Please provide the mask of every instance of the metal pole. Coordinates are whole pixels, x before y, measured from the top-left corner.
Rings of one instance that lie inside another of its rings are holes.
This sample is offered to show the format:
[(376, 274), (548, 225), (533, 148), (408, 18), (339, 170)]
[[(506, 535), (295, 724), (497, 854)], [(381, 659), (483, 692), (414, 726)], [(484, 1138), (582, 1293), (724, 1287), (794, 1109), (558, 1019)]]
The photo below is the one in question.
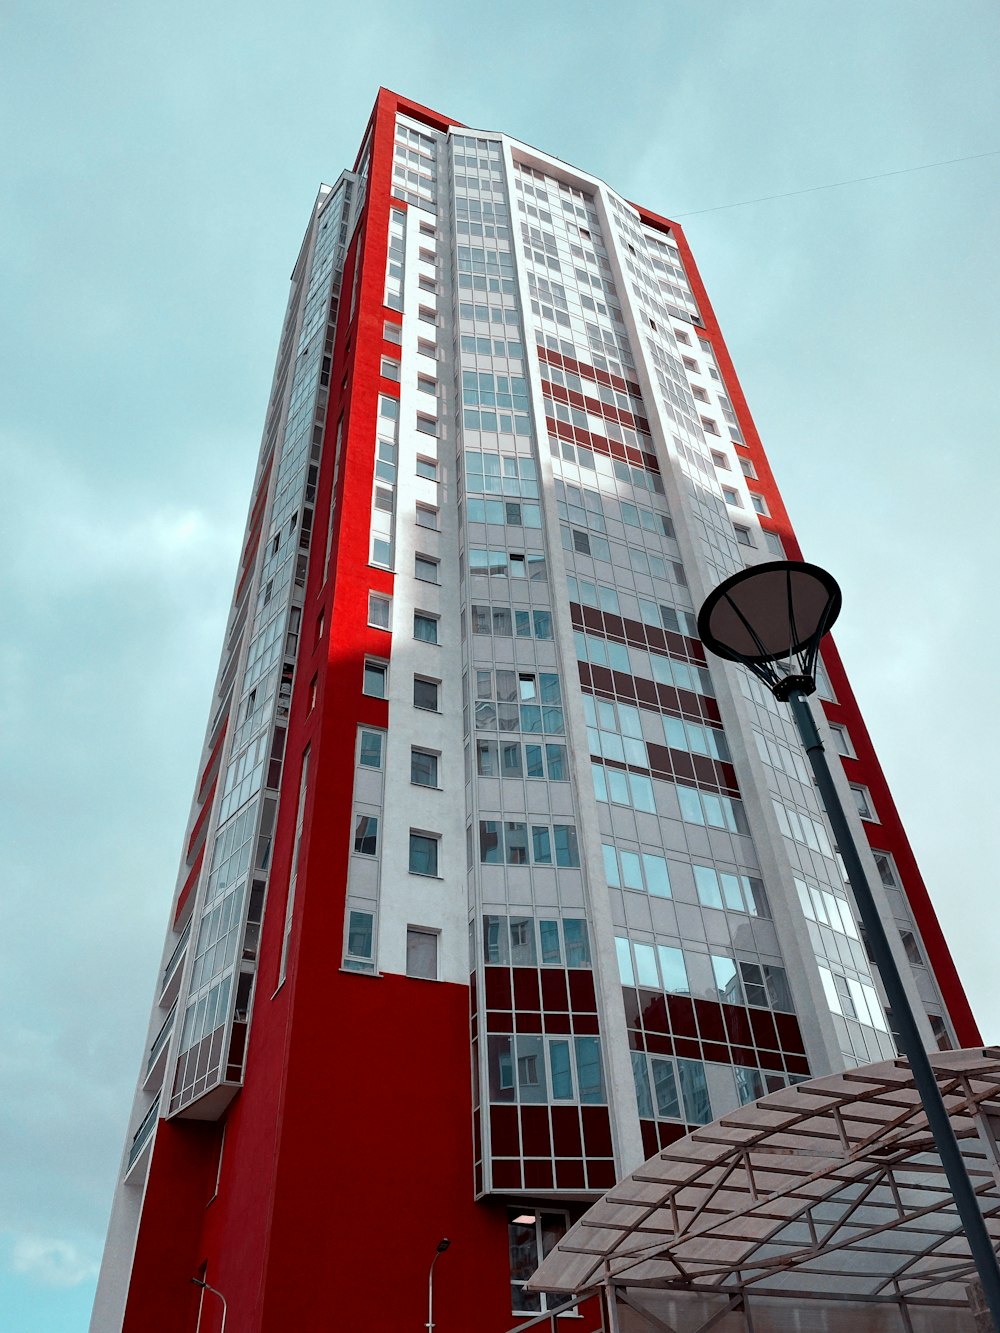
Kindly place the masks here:
[(428, 1333), (433, 1333), (434, 1326), (433, 1319), (433, 1280), (434, 1268), (441, 1251), (435, 1253), (429, 1270), (428, 1287), (428, 1320), (426, 1326)]
[(901, 1052), (908, 1061), (960, 1217), (996, 1332), (1000, 1333), (1000, 1267), (950, 1119), (920, 1035), (910, 1004), (829, 766), (828, 760), (804, 691), (793, 688), (788, 697), (798, 730), (808, 755), (867, 936), (870, 951), (881, 977), (896, 1026)]
[[(220, 1328), (220, 1333), (225, 1333), (228, 1309), (226, 1299), (220, 1291), (209, 1284), (205, 1281), (194, 1277), (192, 1281), (195, 1285), (213, 1294), (218, 1297), (222, 1304), (222, 1318)], [(201, 1311), (199, 1308), (199, 1315), (198, 1322), (200, 1328), (201, 1316)]]

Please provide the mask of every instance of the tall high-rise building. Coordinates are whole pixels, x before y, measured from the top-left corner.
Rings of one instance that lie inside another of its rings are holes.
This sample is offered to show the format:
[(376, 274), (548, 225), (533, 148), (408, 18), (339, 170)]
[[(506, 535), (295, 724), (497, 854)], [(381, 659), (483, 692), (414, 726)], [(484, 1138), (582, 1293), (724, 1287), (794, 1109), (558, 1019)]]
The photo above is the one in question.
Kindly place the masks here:
[[(425, 1320), (428, 1269), (440, 1238), (453, 1242), (436, 1264), (435, 1326), (500, 1333), (542, 1306), (523, 1286), (547, 1247), (590, 1202), (662, 1145), (784, 1083), (893, 1055), (892, 1022), (790, 716), (742, 670), (705, 659), (694, 618), (704, 594), (745, 563), (801, 554), (691, 252), (677, 224), (628, 202), (601, 180), (499, 132), (471, 130), (383, 89), (352, 169), (319, 191), (294, 270), (241, 556), (92, 1322), (94, 1333), (215, 1333), (224, 1318), (240, 1333), (418, 1329)], [(928, 1046), (977, 1044), (979, 1035), (841, 664), (828, 642), (816, 708), (829, 746), (842, 756), (841, 782)]]

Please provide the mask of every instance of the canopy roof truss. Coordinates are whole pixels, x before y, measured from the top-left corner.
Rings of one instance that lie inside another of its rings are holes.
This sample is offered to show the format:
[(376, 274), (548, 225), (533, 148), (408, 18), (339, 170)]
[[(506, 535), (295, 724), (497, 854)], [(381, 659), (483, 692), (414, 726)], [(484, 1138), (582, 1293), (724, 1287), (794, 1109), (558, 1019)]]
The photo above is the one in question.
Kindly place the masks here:
[[(735, 1293), (964, 1306), (975, 1269), (908, 1066), (898, 1059), (785, 1088), (700, 1129), (659, 1153), (607, 1193), (559, 1242), (529, 1284), (535, 1290), (570, 1293), (601, 1286), (680, 1289), (731, 1296)], [(1000, 1242), (1000, 1048), (934, 1054), (931, 1061), (995, 1246)]]

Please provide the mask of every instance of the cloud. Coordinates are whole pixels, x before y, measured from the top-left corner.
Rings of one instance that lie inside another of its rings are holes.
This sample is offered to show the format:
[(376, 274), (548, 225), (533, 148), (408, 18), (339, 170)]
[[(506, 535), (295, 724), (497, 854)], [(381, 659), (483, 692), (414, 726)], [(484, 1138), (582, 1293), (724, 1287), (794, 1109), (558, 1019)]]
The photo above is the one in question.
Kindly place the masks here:
[[(108, 476), (96, 468), (88, 471), (68, 460), (56, 447), (16, 436), (0, 440), (5, 460), (6, 483), (14, 532), (24, 529), (24, 539), (12, 541), (5, 576), (15, 585), (41, 584), (50, 600), (102, 584), (128, 584), (155, 578), (171, 584), (198, 574), (202, 569), (230, 565), (242, 523), (235, 513), (222, 513), (219, 493), (209, 491), (209, 508), (192, 505), (188, 496), (175, 500), (143, 485), (138, 475), (125, 480)], [(41, 517), (37, 483), (40, 474), (49, 477), (44, 503), (45, 543), (27, 540)], [(217, 445), (204, 442), (207, 455), (220, 452)]]
[(17, 1238), (12, 1247), (10, 1266), (13, 1271), (46, 1286), (75, 1287), (96, 1277), (99, 1265), (82, 1254), (78, 1246), (68, 1241), (27, 1234)]

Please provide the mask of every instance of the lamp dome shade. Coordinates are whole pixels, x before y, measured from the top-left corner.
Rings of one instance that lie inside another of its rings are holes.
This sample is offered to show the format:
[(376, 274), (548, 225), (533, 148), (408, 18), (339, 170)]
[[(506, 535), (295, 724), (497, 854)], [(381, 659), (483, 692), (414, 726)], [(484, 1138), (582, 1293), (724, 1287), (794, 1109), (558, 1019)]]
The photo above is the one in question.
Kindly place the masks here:
[(834, 577), (818, 566), (794, 560), (759, 563), (728, 578), (708, 595), (698, 616), (698, 632), (704, 644), (717, 656), (749, 665), (773, 662), (811, 649), (832, 626), (841, 609), (841, 592)]

